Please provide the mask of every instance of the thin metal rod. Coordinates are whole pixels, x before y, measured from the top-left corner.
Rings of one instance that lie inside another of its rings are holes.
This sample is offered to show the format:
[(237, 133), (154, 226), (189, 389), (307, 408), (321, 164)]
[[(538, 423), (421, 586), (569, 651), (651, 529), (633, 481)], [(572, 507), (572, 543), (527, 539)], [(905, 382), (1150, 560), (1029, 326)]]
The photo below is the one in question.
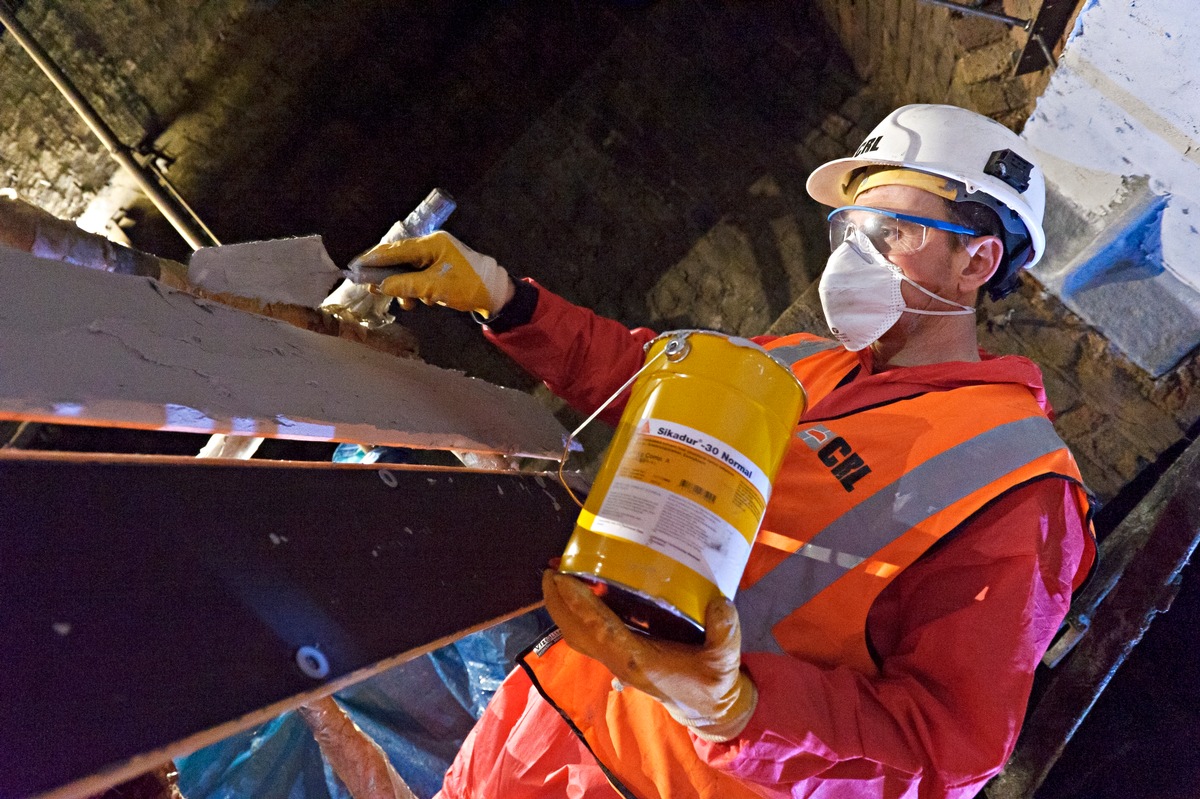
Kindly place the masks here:
[(976, 8), (948, 0), (919, 0), (919, 2), (940, 6), (955, 10), (965, 14), (981, 17), (1004, 23), (1027, 31), (1031, 28), (1033, 21), (1018, 18), (999, 13)]
[(1056, 69), (1058, 65), (1056, 60), (1042, 35), (1038, 33), (1034, 33), (1031, 37), (1039, 47), (1049, 65)]
[(154, 174), (163, 188), (186, 213), (191, 220), (199, 227), (212, 245), (220, 245), (221, 243), (172, 183), (162, 168), (161, 169), (152, 157), (148, 162), (147, 166)]
[(0, 0), (0, 21), (59, 90), (116, 161), (132, 175), (148, 198), (194, 250), (218, 243), (211, 235), (206, 235), (203, 224), (174, 202), (151, 173), (133, 157), (132, 150), (120, 142), (112, 131), (47, 53), (21, 24), (7, 4)]

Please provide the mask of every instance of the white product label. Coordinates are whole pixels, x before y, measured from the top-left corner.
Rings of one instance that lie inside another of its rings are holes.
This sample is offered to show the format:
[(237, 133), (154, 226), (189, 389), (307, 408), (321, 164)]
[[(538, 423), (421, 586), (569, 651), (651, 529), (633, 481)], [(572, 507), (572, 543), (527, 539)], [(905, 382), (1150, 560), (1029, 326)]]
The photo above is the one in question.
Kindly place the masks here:
[(618, 477), (613, 482), (597, 516), (588, 527), (594, 531), (642, 544), (689, 567), (717, 586), (723, 595), (732, 599), (750, 553), (750, 545), (737, 529), (716, 514), (673, 492), (635, 480)]
[(652, 419), (648, 419), (639, 429), (639, 434), (652, 436), (678, 442), (715, 458), (731, 468), (752, 485), (764, 499), (769, 496), (770, 483), (763, 471), (748, 457), (721, 441), (693, 428), (674, 422)]
[(639, 543), (688, 567), (719, 588), (723, 595), (732, 598), (748, 559), (752, 541), (760, 525), (770, 491), (770, 484), (761, 467), (727, 443), (686, 425), (659, 419), (642, 420), (627, 448), (596, 515), (581, 515), (581, 524), (592, 531)]

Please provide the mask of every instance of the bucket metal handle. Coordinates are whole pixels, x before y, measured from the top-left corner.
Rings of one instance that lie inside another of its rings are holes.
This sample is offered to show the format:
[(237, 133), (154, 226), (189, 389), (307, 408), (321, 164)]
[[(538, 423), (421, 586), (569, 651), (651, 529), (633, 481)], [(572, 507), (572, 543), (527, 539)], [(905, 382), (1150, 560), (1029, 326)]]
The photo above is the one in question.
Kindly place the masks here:
[(644, 372), (661, 358), (665, 357), (672, 362), (681, 361), (690, 351), (690, 345), (687, 341), (687, 333), (679, 333), (674, 336), (658, 354), (648, 360), (619, 388), (608, 398), (571, 433), (565, 438), (563, 454), (559, 462), (558, 475), (560, 482), (573, 501), (582, 509), (584, 505), (577, 497), (568, 484), (564, 472), (571, 446), (576, 436), (616, 399), (630, 387)]

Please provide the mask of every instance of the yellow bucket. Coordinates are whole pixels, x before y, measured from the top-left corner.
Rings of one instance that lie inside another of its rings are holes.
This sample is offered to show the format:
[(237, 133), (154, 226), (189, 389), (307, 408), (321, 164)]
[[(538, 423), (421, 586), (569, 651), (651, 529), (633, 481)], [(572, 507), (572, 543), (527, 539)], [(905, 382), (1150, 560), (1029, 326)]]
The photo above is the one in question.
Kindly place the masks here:
[(646, 365), (634, 383), (612, 443), (581, 512), (558, 570), (591, 582), (597, 594), (633, 628), (658, 637), (690, 643), (703, 643), (705, 608), (718, 595), (733, 598), (763, 516), (773, 481), (806, 401), (802, 387), (791, 371), (749, 340), (703, 331), (679, 331), (661, 335), (648, 344)]

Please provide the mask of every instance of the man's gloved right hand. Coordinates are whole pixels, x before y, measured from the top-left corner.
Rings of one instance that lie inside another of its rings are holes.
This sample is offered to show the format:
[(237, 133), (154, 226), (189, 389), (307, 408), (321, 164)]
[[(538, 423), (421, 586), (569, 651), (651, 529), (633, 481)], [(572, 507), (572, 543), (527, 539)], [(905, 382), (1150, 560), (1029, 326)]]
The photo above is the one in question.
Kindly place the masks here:
[(349, 269), (399, 267), (415, 270), (389, 276), (380, 283), (379, 291), (399, 298), (402, 306), (411, 310), (416, 299), (428, 304), (437, 304), (463, 311), (475, 311), (487, 318), (495, 315), (513, 295), (514, 288), (507, 271), (492, 258), (474, 251), (448, 233), (439, 231), (426, 236), (405, 239), (376, 246), (354, 259)]

